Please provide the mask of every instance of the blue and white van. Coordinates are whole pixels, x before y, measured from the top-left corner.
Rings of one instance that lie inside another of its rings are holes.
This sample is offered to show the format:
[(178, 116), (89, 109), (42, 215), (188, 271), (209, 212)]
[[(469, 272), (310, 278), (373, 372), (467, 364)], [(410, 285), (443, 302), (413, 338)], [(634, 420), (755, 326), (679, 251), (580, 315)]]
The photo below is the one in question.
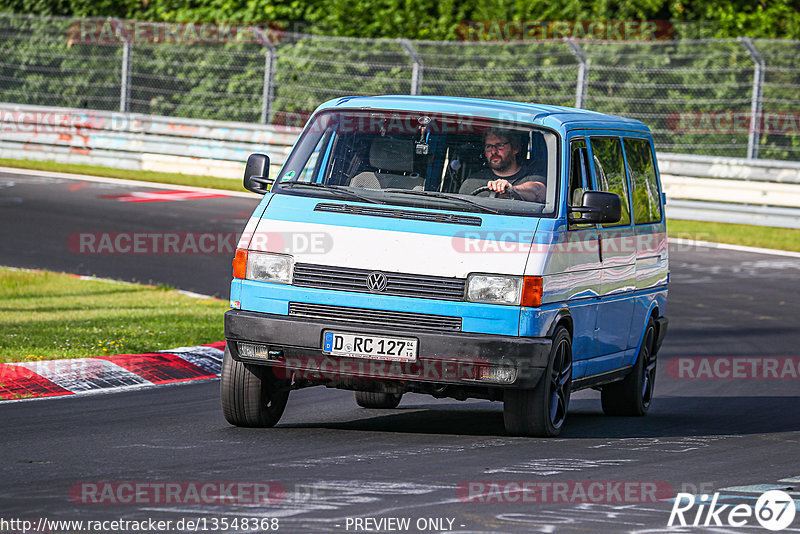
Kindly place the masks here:
[(395, 408), (406, 391), (453, 399), (477, 398), (503, 402), (505, 429), (512, 435), (549, 436), (558, 435), (566, 418), (571, 392), (589, 387), (601, 390), (603, 412), (613, 415), (645, 415), (653, 397), (657, 353), (667, 329), (668, 254), (664, 203), (650, 130), (639, 121), (566, 107), (463, 98), (406, 96), (345, 97), (324, 103), (313, 114), (275, 180), (268, 179), (269, 158), (262, 154), (251, 154), (245, 172), (244, 187), (264, 195), (245, 228), (234, 259), (229, 312), (225, 316), (226, 347), (220, 384), (223, 414), (233, 425), (270, 427), (279, 421), (291, 390), (317, 385), (352, 390), (360, 407)]

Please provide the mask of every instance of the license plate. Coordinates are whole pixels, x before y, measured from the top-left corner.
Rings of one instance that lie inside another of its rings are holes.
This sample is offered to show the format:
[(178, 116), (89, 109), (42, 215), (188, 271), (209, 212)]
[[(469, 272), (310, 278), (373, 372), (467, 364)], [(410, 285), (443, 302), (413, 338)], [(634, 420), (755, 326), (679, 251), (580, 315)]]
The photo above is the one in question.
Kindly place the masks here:
[(342, 332), (324, 331), (323, 336), (323, 353), (331, 355), (358, 358), (393, 360), (402, 361), (415, 361), (417, 357), (417, 339), (411, 338), (400, 338), (346, 333)]

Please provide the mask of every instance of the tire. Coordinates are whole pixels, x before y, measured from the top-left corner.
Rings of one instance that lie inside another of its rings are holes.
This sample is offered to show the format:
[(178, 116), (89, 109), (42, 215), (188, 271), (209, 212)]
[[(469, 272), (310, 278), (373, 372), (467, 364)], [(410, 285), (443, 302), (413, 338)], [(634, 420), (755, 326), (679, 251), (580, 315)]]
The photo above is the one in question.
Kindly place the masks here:
[(601, 395), (602, 407), (605, 414), (613, 416), (643, 416), (648, 412), (653, 396), (656, 371), (656, 355), (653, 351), (656, 334), (655, 322), (652, 317), (648, 320), (637, 360), (630, 374), (626, 376), (624, 380), (607, 385), (602, 388)]
[(288, 381), (276, 378), (271, 367), (246, 364), (233, 359), (226, 345), (222, 366), (220, 394), (222, 410), (226, 420), (233, 425), (243, 427), (272, 427), (278, 422), (284, 411), (289, 396)]
[(354, 394), (356, 402), (358, 405), (364, 408), (379, 409), (389, 409), (396, 408), (399, 404), (402, 398), (402, 394), (375, 392), (355, 391)]
[(559, 435), (567, 414), (572, 383), (572, 356), (570, 335), (566, 328), (560, 325), (555, 332), (547, 368), (535, 388), (526, 390), (508, 389), (504, 392), (504, 423), (507, 434), (516, 436), (549, 437)]

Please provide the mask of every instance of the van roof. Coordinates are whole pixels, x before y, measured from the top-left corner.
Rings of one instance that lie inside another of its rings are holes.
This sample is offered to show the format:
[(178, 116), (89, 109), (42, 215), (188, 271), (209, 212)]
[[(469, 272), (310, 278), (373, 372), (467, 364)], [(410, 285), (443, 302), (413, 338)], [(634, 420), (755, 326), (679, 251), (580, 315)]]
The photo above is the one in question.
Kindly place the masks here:
[(651, 131), (645, 124), (638, 120), (570, 107), (520, 102), (472, 98), (434, 96), (384, 95), (364, 97), (354, 96), (343, 97), (328, 101), (318, 107), (317, 111), (333, 108), (360, 109), (380, 109), (404, 111), (415, 111), (446, 114), (454, 114), (463, 113), (471, 116), (542, 125), (558, 129), (569, 130), (579, 128), (598, 128), (621, 129), (646, 132)]

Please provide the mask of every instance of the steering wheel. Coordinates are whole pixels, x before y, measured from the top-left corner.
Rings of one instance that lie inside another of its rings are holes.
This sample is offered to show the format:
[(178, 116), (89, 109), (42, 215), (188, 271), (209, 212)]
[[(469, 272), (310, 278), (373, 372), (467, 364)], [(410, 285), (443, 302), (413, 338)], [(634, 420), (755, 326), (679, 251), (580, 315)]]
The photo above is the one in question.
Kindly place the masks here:
[[(511, 187), (506, 188), (504, 192), (499, 194), (507, 194), (516, 200), (524, 200), (522, 196), (514, 189)], [(476, 196), (484, 192), (496, 192), (487, 186), (483, 186), (474, 190), (471, 194), (472, 196)]]

